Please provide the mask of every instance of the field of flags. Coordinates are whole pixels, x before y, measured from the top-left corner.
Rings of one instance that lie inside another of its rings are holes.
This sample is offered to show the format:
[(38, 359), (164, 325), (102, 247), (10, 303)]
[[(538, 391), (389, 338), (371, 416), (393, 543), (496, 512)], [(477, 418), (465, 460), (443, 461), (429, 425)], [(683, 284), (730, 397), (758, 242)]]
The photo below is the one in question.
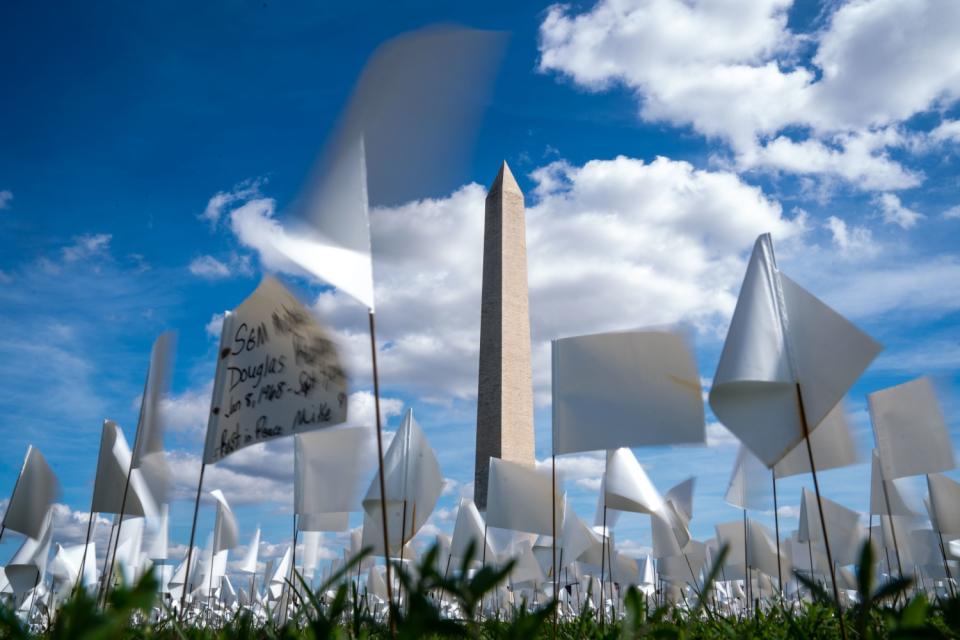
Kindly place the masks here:
[[(693, 538), (695, 476), (665, 490), (655, 486), (632, 450), (648, 446), (705, 442), (705, 406), (694, 356), (682, 334), (663, 330), (615, 332), (554, 340), (552, 466), (534, 468), (492, 457), (486, 511), (464, 497), (451, 535), (419, 536), (441, 497), (444, 477), (433, 448), (410, 409), (384, 451), (380, 425), (345, 427), (348, 377), (330, 332), (278, 281), (269, 277), (224, 320), (189, 545), (184, 558), (169, 554), (169, 470), (164, 451), (164, 419), (160, 402), (166, 390), (173, 339), (164, 333), (153, 346), (133, 447), (115, 422), (104, 420), (85, 544), (51, 547), (58, 480), (40, 450), (30, 447), (10, 496), (0, 534), (21, 533), (23, 540), (0, 574), (5, 626), (37, 632), (75, 623), (81, 605), (102, 625), (118, 614), (123, 625), (235, 631), (237, 626), (318, 634), (318, 624), (379, 633), (459, 633), (481, 624), (491, 634), (527, 628), (530, 634), (638, 633), (672, 623), (677, 633), (709, 634), (682, 625), (741, 624), (822, 614), (832, 633), (868, 633), (866, 625), (883, 605), (889, 631), (917, 608), (924, 633), (957, 634), (956, 574), (960, 569), (960, 485), (942, 473), (955, 467), (952, 443), (931, 382), (924, 377), (867, 395), (876, 446), (871, 457), (869, 523), (856, 510), (821, 494), (816, 473), (858, 462), (842, 400), (882, 346), (778, 270), (769, 235), (756, 241), (709, 395), (710, 409), (741, 442), (725, 497), (744, 517), (715, 525), (713, 538)], [(241, 545), (241, 525), (222, 491), (203, 489), (203, 470), (247, 446), (292, 436), (295, 440), (294, 520), (288, 547), (278, 561), (259, 561), (260, 529), (254, 530), (238, 568), (228, 571), (228, 556)], [(595, 521), (586, 521), (569, 506), (556, 470), (556, 457), (586, 451), (607, 452)], [(650, 517), (652, 552), (637, 559), (618, 548), (613, 524), (623, 511)], [(767, 509), (799, 499), (800, 516), (797, 530), (770, 529), (750, 517), (750, 511)], [(323, 532), (349, 532), (339, 560), (319, 564), (317, 554)], [(926, 477), (925, 513), (917, 513), (898, 487), (899, 478)], [(777, 480), (801, 474), (812, 474), (814, 490), (778, 498)], [(205, 490), (215, 505), (215, 524), (202, 544), (195, 519)], [(380, 447), (375, 477), (361, 477), (363, 447), (374, 427)], [(89, 535), (95, 514), (114, 516), (107, 547), (99, 550)], [(350, 515), (361, 511), (362, 526), (350, 530)]]

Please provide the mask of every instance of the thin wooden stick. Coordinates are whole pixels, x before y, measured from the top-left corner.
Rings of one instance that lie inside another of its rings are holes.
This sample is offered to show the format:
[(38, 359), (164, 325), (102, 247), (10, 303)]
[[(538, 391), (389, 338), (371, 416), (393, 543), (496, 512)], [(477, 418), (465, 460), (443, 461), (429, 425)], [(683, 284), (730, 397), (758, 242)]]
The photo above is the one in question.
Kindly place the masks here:
[[(378, 374), (375, 326), (375, 317), (374, 312), (371, 308), (368, 313), (372, 363), (372, 371), (374, 390), (378, 460), (380, 497), (385, 559), (385, 571), (388, 602), (393, 605), (391, 570), (389, 558), (390, 551), (389, 546), (388, 523), (386, 505), (386, 497), (384, 472), (384, 460)], [(396, 630), (392, 612), (392, 606), (387, 607), (391, 637), (395, 637)]]
[(186, 561), (185, 573), (183, 591), (181, 596), (180, 611), (182, 617), (185, 613), (186, 596), (189, 589), (189, 577), (191, 565), (200, 500), (206, 463), (202, 463), (199, 477), (193, 516), (190, 539)]
[(776, 546), (778, 569), (778, 587), (782, 598), (784, 590), (783, 588), (782, 565), (780, 544), (779, 523), (778, 508), (776, 475), (773, 469), (771, 469), (772, 484), (773, 490), (774, 511), (775, 523)]
[(809, 428), (806, 417), (801, 388), (798, 381), (796, 388), (800, 419), (809, 459), (811, 472), (813, 479), (818, 509), (831, 578), (834, 597), (836, 601), (839, 613), (841, 633), (843, 640), (847, 639), (843, 613), (843, 609), (839, 594), (839, 587), (837, 583), (830, 544), (826, 526), (818, 480), (810, 438)]

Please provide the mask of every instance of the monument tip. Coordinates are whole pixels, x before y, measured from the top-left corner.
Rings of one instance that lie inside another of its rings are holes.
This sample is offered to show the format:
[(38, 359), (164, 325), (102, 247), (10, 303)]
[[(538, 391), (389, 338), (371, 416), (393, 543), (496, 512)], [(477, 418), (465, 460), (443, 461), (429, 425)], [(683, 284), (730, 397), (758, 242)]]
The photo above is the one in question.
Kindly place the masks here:
[(493, 193), (497, 191), (504, 192), (509, 191), (523, 194), (506, 161), (504, 160), (495, 179), (489, 188), (488, 193)]

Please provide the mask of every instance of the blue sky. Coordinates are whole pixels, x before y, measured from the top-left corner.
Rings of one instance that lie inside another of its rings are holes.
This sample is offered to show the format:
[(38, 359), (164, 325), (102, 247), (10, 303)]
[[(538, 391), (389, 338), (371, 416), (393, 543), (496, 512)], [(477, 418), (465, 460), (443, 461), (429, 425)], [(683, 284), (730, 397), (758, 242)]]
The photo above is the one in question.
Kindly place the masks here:
[[(432, 524), (451, 530), (450, 510), (472, 479), (483, 189), (506, 158), (527, 196), (538, 458), (549, 455), (549, 339), (564, 335), (677, 322), (690, 326), (702, 376), (709, 385), (751, 244), (758, 233), (773, 231), (782, 269), (886, 345), (886, 349), (848, 396), (850, 414), (865, 460), (871, 444), (864, 394), (926, 374), (933, 375), (955, 444), (960, 436), (960, 297), (958, 158), (960, 147), (960, 60), (954, 43), (960, 16), (950, 3), (744, 1), (724, 4), (621, 0), (553, 7), (546, 3), (257, 3), (65, 3), (54, 11), (28, 3), (6, 3), (0, 11), (0, 67), (5, 86), (0, 108), (0, 430), (0, 486), (12, 486), (28, 443), (44, 451), (63, 484), (62, 540), (82, 534), (103, 418), (117, 419), (131, 440), (151, 341), (164, 329), (179, 333), (168, 440), (178, 480), (171, 535), (183, 545), (189, 532), (191, 474), (196, 474), (213, 370), (215, 315), (240, 303), (266, 270), (255, 241), (237, 221), (270, 222), (294, 199), (372, 50), (388, 37), (438, 21), (506, 32), (510, 40), (469, 154), (410, 188), (412, 201), (374, 209), (372, 221), (389, 429), (396, 429), (402, 408), (413, 406), (452, 481)], [(283, 545), (289, 532), (289, 447), (278, 445), (208, 475), (207, 489), (222, 488), (240, 513), (243, 539), (260, 523), (267, 541)], [(736, 448), (731, 435), (711, 423), (709, 447), (636, 451), (661, 491), (690, 475), (698, 475), (693, 534), (710, 538), (715, 523), (740, 517), (721, 501)], [(337, 331), (353, 371), (358, 417), (369, 386), (364, 311), (346, 298), (302, 279), (288, 279)], [(867, 507), (869, 466), (824, 473), (823, 493), (859, 511)], [(574, 456), (562, 463), (577, 511), (592, 518), (599, 458)], [(645, 518), (625, 514), (616, 531), (629, 550), (650, 544)], [(803, 478), (781, 483), (780, 504), (797, 507)], [(201, 541), (211, 523), (209, 507), (200, 524)]]

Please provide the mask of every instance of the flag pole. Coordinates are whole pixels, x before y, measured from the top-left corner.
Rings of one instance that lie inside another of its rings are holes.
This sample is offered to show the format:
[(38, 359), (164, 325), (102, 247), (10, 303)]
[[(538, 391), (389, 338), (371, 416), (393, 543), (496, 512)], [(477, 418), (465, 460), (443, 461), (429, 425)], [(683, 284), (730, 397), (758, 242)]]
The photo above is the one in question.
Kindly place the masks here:
[(186, 596), (189, 589), (189, 577), (191, 565), (199, 507), (206, 463), (202, 462), (198, 483), (189, 544), (186, 563), (183, 590), (181, 595), (180, 612), (182, 617), (185, 613), (185, 606)]
[(811, 472), (813, 479), (818, 509), (832, 583), (833, 594), (838, 608), (841, 634), (844, 640), (847, 638), (843, 615), (843, 610), (832, 557), (832, 553), (826, 526), (818, 480), (810, 437), (810, 433), (805, 411), (800, 383), (796, 382), (796, 389), (800, 420), (809, 460)]
[(556, 455), (552, 451), (551, 460), (551, 468), (552, 480), (551, 484), (552, 494), (551, 498), (552, 514), (552, 563), (551, 567), (552, 571), (552, 594), (555, 601), (552, 618), (552, 638), (556, 640), (557, 632), (557, 609), (559, 604), (558, 599), (558, 582), (557, 551), (556, 510)]
[[(895, 550), (895, 556), (897, 560), (899, 577), (903, 580), (903, 572), (901, 560), (890, 501), (887, 486), (887, 481), (883, 473), (882, 462), (878, 462), (880, 470), (881, 482), (887, 513), (889, 519), (892, 538)], [(883, 517), (881, 514), (881, 532), (882, 530)]]
[(372, 373), (374, 389), (376, 424), (376, 433), (378, 457), (380, 499), (384, 545), (386, 585), (388, 602), (392, 605), (388, 608), (389, 624), (392, 636), (396, 635), (392, 611), (393, 602), (391, 572), (389, 557), (389, 542), (384, 471), (384, 460), (378, 374), (375, 324), (375, 314), (371, 307), (368, 313), (372, 363)]
[(86, 558), (89, 546), (92, 529), (93, 517), (93, 501), (91, 497), (91, 508), (88, 519), (88, 525), (87, 527), (85, 544), (83, 554), (80, 565), (77, 580), (74, 586), (73, 593), (75, 595), (78, 588), (83, 579)]
[(773, 490), (774, 514), (775, 524), (776, 546), (778, 569), (778, 586), (781, 598), (783, 594), (782, 562), (781, 557), (779, 526), (778, 504), (777, 495), (777, 487), (775, 471), (771, 469), (772, 486)]
[(605, 490), (604, 488), (603, 504), (602, 533), (601, 566), (600, 600), (601, 620), (601, 630), (603, 630), (605, 623), (605, 603), (604, 599), (605, 571), (607, 536), (607, 508), (605, 498)]

